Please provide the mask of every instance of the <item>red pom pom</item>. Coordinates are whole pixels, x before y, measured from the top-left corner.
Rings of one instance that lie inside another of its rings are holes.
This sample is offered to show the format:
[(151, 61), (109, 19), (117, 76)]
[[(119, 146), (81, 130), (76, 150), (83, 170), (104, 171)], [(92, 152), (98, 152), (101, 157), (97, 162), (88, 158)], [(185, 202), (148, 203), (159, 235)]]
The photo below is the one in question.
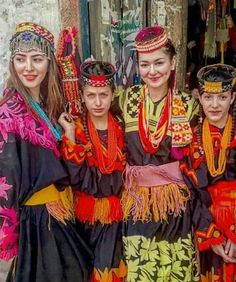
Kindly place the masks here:
[(65, 37), (65, 41), (66, 43), (70, 43), (72, 40), (72, 39), (70, 34), (66, 34)]
[(71, 30), (74, 37), (75, 38), (78, 32), (77, 28), (74, 26), (73, 26)]

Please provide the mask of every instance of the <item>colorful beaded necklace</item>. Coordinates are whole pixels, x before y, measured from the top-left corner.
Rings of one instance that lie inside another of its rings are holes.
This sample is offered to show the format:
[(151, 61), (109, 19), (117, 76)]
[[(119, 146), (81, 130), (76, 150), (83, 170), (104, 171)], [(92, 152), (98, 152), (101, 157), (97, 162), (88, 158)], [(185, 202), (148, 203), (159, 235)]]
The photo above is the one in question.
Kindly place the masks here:
[(110, 174), (113, 172), (117, 158), (118, 152), (118, 148), (116, 132), (116, 128), (115, 121), (111, 114), (109, 112), (108, 114), (108, 131), (107, 144), (107, 148), (103, 145), (98, 133), (89, 114), (87, 114), (87, 120), (89, 135), (94, 148), (97, 159), (97, 164), (98, 162), (99, 169), (102, 174)]
[(147, 98), (148, 92), (147, 94), (148, 90), (147, 86), (144, 86), (141, 92), (141, 96), (139, 104), (138, 124), (139, 126), (139, 136), (143, 147), (145, 151), (151, 154), (155, 154), (159, 149), (160, 144), (162, 140), (163, 140), (167, 133), (169, 125), (169, 121), (171, 100), (171, 90), (169, 90), (166, 99), (165, 103), (163, 107), (159, 122), (156, 123), (156, 125), (155, 129), (153, 133), (150, 132), (149, 123), (149, 116), (148, 118), (149, 111), (148, 96)]
[(202, 140), (203, 147), (206, 159), (208, 169), (212, 177), (215, 177), (222, 174), (224, 172), (226, 164), (226, 152), (230, 142), (232, 126), (232, 117), (230, 114), (229, 116), (224, 129), (222, 138), (221, 143), (221, 149), (219, 155), (218, 162), (218, 166), (216, 170), (215, 165), (215, 160), (214, 162), (215, 157), (214, 150), (212, 142), (212, 138), (211, 133), (209, 127), (209, 123), (207, 119), (208, 118), (205, 118), (203, 123)]
[(29, 102), (32, 107), (35, 111), (44, 121), (47, 125), (53, 135), (56, 139), (58, 141), (62, 140), (61, 139), (61, 129), (57, 123), (55, 123), (55, 128), (48, 117), (44, 111), (41, 107), (39, 103), (37, 103), (34, 99), (30, 97)]

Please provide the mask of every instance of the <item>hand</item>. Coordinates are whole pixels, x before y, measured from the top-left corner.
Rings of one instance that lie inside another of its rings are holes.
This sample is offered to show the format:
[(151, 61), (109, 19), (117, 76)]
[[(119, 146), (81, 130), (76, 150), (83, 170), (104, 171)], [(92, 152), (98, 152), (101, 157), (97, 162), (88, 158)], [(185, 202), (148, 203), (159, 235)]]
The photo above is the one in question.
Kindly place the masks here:
[(64, 112), (59, 116), (58, 122), (62, 127), (64, 130), (66, 136), (73, 142), (75, 142), (75, 126), (72, 115), (68, 113)]
[(225, 252), (229, 257), (234, 258), (236, 259), (236, 244), (235, 244), (229, 239), (228, 238), (225, 248)]
[(218, 255), (221, 256), (224, 261), (224, 262), (229, 263), (236, 263), (236, 259), (235, 259), (231, 257), (225, 253), (225, 249), (224, 244), (217, 244), (219, 245), (215, 245), (211, 246), (212, 250)]
[(91, 57), (85, 59), (84, 62), (89, 62), (97, 60), (93, 57), (93, 56), (92, 54)]

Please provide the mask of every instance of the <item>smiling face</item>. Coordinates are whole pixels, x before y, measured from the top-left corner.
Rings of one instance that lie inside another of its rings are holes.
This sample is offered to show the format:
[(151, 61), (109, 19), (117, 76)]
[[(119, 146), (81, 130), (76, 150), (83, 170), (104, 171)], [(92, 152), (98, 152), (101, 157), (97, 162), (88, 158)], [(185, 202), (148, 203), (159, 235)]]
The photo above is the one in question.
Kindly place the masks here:
[(199, 96), (199, 100), (203, 108), (203, 110), (210, 124), (211, 124), (219, 128), (223, 128), (225, 125), (227, 120), (230, 107), (233, 102), (235, 98), (235, 94), (232, 94), (230, 90), (226, 92), (218, 94), (210, 94), (205, 92), (201, 95)]
[(138, 55), (139, 59), (138, 61), (140, 74), (142, 79), (148, 86), (154, 89), (157, 89), (168, 85), (168, 80), (170, 76), (171, 72), (171, 71), (175, 69), (175, 59), (174, 57), (171, 61), (169, 53), (168, 55), (164, 48), (147, 53), (139, 53)]
[(29, 89), (30, 93), (33, 95), (39, 95), (40, 91), (40, 86), (45, 77), (46, 74), (48, 70), (49, 61), (47, 57), (41, 51), (37, 51), (33, 50), (32, 51), (26, 52), (18, 52), (14, 55), (13, 60), (13, 65), (17, 75), (24, 86)]
[(102, 119), (107, 117), (111, 104), (113, 98), (113, 94), (112, 90), (110, 86), (98, 87), (87, 85), (83, 88), (83, 99), (85, 103), (86, 107), (92, 118), (100, 118)]

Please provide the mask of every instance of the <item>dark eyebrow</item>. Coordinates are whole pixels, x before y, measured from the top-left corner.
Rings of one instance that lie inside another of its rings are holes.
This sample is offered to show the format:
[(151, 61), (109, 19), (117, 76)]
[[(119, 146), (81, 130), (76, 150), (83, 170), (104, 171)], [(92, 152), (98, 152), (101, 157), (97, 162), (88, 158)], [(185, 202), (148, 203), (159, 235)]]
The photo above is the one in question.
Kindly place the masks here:
[[(155, 60), (152, 62), (157, 62), (162, 60), (166, 58), (159, 58)], [(149, 61), (144, 60), (140, 60), (140, 63), (149, 63)]]
[(87, 91), (89, 92), (85, 91), (83, 92), (87, 95), (94, 94), (95, 96), (96, 93), (91, 91)]
[(32, 57), (36, 57), (40, 56), (41, 57), (45, 57), (45, 55), (43, 54), (35, 54), (37, 55), (32, 55)]
[[(43, 57), (45, 56), (42, 54), (34, 54), (36, 55), (32, 55), (32, 57), (40, 57), (38, 56)], [(26, 57), (26, 54), (21, 53), (17, 53), (16, 56), (19, 56)]]

